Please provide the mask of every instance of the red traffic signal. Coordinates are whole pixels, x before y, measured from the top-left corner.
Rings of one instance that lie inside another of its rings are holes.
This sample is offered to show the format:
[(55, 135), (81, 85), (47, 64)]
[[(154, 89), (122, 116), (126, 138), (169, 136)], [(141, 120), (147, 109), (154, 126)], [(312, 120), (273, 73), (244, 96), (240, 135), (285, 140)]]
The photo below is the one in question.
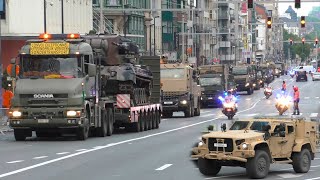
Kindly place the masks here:
[(315, 39), (315, 44), (318, 44), (318, 38)]
[(252, 9), (253, 7), (253, 0), (248, 0), (248, 9)]
[(269, 30), (272, 26), (272, 19), (273, 18), (269, 17), (267, 19), (267, 28), (269, 28)]

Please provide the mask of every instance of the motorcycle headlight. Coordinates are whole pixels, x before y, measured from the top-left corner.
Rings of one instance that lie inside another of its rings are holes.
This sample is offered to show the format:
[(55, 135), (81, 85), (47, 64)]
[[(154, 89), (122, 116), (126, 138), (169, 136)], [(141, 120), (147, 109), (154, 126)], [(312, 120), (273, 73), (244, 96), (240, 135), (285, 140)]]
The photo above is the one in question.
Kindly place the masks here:
[(13, 111), (12, 114), (13, 117), (21, 117), (22, 113), (19, 111)]
[(246, 83), (245, 87), (246, 85), (246, 87), (250, 85), (249, 83)]

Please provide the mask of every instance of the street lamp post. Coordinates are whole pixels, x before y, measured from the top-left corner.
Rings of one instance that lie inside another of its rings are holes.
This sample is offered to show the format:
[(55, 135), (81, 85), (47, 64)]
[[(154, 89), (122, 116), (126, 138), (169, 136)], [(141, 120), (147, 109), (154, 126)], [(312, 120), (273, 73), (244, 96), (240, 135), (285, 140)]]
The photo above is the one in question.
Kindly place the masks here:
[(61, 0), (61, 16), (62, 30), (62, 34), (64, 34), (64, 0)]
[(44, 0), (44, 33), (48, 32), (47, 31), (47, 27), (46, 16), (46, 10), (47, 2), (48, 1)]

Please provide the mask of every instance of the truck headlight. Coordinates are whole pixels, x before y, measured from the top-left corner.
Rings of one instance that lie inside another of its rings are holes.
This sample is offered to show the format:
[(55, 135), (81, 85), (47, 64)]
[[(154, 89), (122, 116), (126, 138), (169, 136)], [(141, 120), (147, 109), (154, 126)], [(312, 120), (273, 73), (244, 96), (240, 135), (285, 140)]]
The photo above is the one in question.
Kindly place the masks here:
[(183, 105), (187, 104), (187, 100), (183, 100), (182, 99), (181, 104), (185, 104)]
[(13, 117), (21, 117), (22, 113), (19, 111), (13, 111), (12, 114)]
[(242, 148), (243, 150), (247, 150), (248, 148), (248, 146), (245, 142), (243, 145), (242, 143)]
[(70, 117), (80, 116), (81, 115), (81, 111), (77, 111), (72, 110), (68, 111), (67, 112), (67, 116)]
[(198, 147), (204, 145), (204, 144), (201, 140), (198, 144)]

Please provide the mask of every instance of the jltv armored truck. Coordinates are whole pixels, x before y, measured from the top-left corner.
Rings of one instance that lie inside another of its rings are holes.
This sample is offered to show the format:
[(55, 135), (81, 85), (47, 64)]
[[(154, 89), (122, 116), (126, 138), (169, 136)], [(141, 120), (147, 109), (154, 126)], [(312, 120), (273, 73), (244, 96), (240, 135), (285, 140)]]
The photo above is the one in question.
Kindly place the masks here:
[(197, 147), (193, 148), (193, 158), (198, 158), (198, 165), (200, 172), (206, 175), (214, 175), (218, 174), (222, 166), (238, 166), (246, 168), (247, 175), (251, 178), (262, 178), (267, 177), (271, 163), (282, 164), (292, 164), (295, 172), (300, 173), (305, 173), (309, 171), (311, 163), (315, 156), (316, 150), (316, 143), (317, 123), (312, 121), (308, 121), (304, 119), (276, 118), (261, 117), (257, 119), (235, 121), (229, 130), (226, 130), (226, 126), (222, 126), (222, 131), (217, 131), (208, 133), (202, 136), (202, 140)]

